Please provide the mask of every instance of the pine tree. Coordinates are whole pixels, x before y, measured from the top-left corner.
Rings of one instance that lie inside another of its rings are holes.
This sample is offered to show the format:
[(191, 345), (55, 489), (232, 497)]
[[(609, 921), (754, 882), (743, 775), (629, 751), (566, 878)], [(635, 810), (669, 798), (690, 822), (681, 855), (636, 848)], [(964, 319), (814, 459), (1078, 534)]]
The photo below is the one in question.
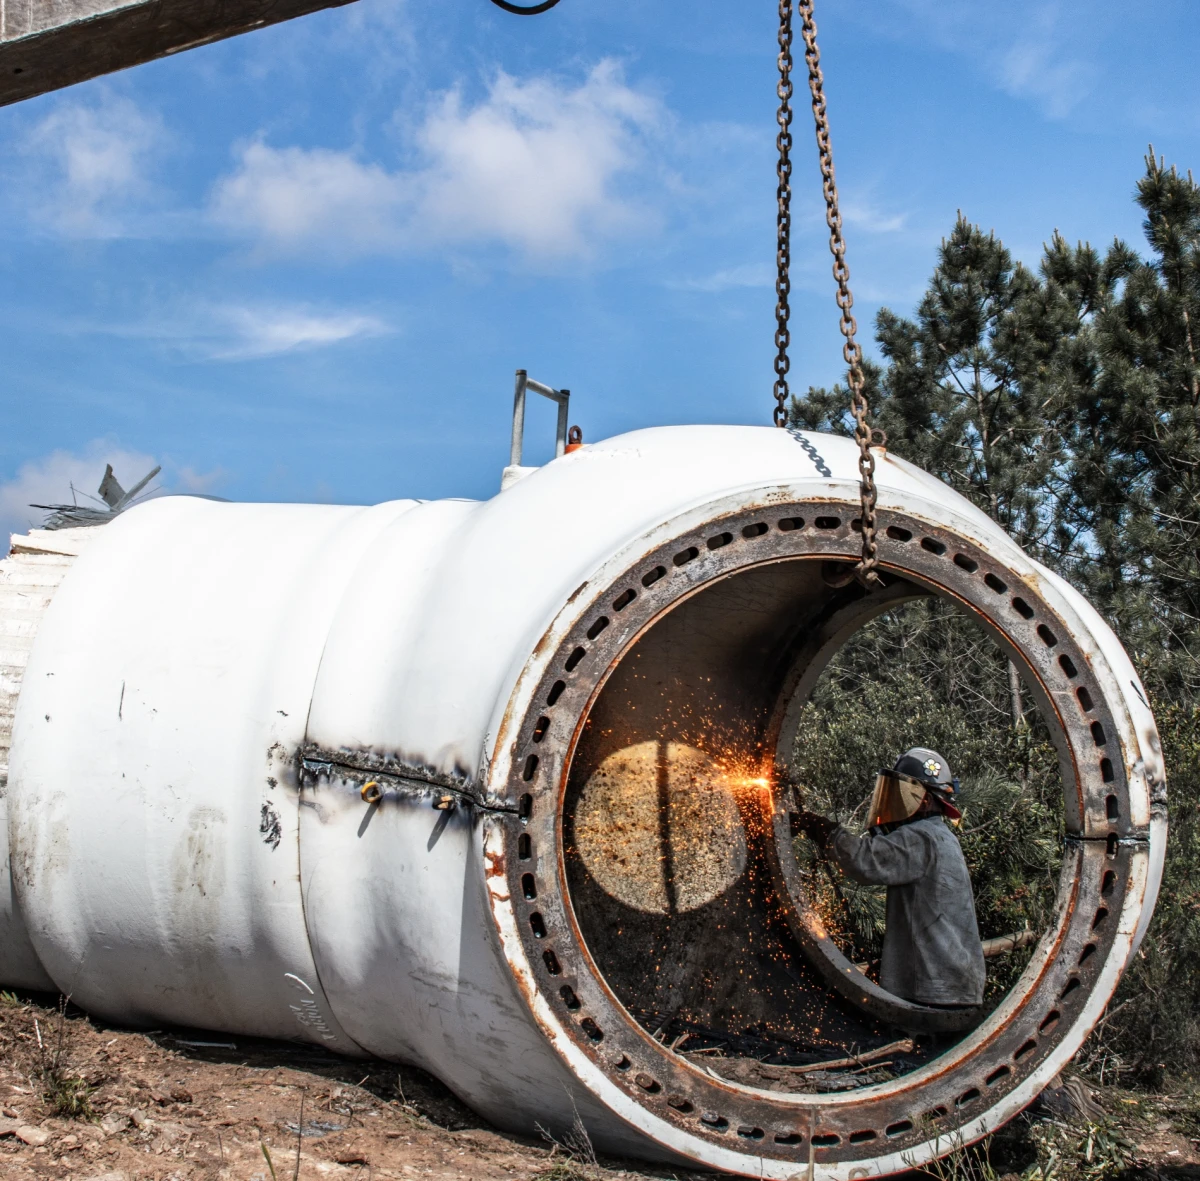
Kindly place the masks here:
[[(942, 242), (930, 286), (911, 321), (883, 308), (877, 319), (877, 338), (888, 367), (869, 369), (867, 390), (878, 422), (896, 453), (936, 474), (982, 508), (1036, 554), (1057, 557), (1077, 543), (1077, 536), (1065, 527), (1059, 501), (1066, 488), (1066, 456), (1062, 434), (1064, 387), (1057, 374), (1064, 343), (1079, 333), (1078, 306), (1057, 284), (1045, 282), (1013, 259), (1001, 242), (968, 222), (960, 213), (950, 237)], [(845, 428), (845, 395), (840, 386), (831, 391), (811, 391), (805, 401), (793, 400), (792, 421), (814, 429)], [(1007, 665), (1011, 720), (1018, 729), (1025, 724), (1025, 711), (1017, 668)]]
[(1114, 243), (1102, 261), (1085, 247), (1071, 251), (1057, 238), (1048, 250), (1045, 270), (1065, 286), (1088, 295), (1086, 347), (1093, 361), (1075, 376), (1072, 449), (1073, 514), (1087, 537), (1092, 563), (1074, 574), (1099, 601), (1138, 656), (1151, 685), (1167, 693), (1200, 688), (1200, 367), (1197, 356), (1200, 321), (1200, 185), (1150, 155), (1135, 198), (1146, 214), (1144, 229), (1154, 256), (1144, 261), (1120, 241)]
[(1197, 325), (1200, 320), (1200, 190), (1192, 176), (1166, 167), (1151, 151), (1134, 197), (1145, 213), (1144, 228), (1151, 255), (1144, 260), (1122, 242), (1114, 242), (1103, 258), (1085, 246), (1070, 250), (1058, 239), (1048, 248), (1044, 271), (1074, 293), (1087, 312), (1074, 373), (1071, 512), (1088, 541), (1089, 560), (1065, 571), (1104, 612), (1130, 650), (1151, 693), (1163, 744), (1171, 803), (1171, 835), (1156, 917), (1122, 987), (1104, 1038), (1144, 1078), (1157, 1083), (1164, 1071), (1190, 1070), (1200, 1050), (1200, 710), (1194, 701), (1200, 678), (1200, 372), (1197, 362)]
[[(1200, 711), (1195, 701), (1200, 669), (1200, 185), (1150, 154), (1134, 197), (1144, 212), (1149, 259), (1117, 240), (1105, 252), (1052, 235), (1037, 274), (1014, 262), (1001, 243), (960, 217), (944, 243), (928, 289), (911, 321), (883, 308), (875, 326), (884, 364), (867, 366), (868, 390), (876, 422), (888, 432), (890, 450), (936, 474), (991, 515), (1033, 554), (1078, 586), (1111, 622), (1137, 662), (1159, 718), (1172, 798), (1172, 835), (1158, 913), (1100, 1037), (1143, 1077), (1190, 1068), (1200, 1050)], [(871, 645), (872, 685), (843, 692), (831, 717), (856, 709), (879, 719), (903, 718), (913, 708), (915, 654), (893, 639), (905, 630), (900, 619), (859, 643)], [(792, 401), (794, 425), (851, 433), (845, 389), (839, 386)], [(981, 666), (974, 719), (970, 700), (938, 714), (985, 732), (998, 703), (995, 679)], [(976, 742), (971, 759), (1012, 772), (1012, 739), (993, 729), (992, 748)], [(925, 629), (927, 656), (954, 665), (953, 629)], [(1014, 722), (1023, 714), (1013, 688)], [(971, 744), (962, 733), (953, 740), (966, 750)]]
[[(868, 386), (876, 423), (886, 431), (891, 449), (935, 474), (969, 498), (1034, 551), (1062, 546), (1058, 500), (1066, 488), (1066, 455), (1062, 436), (1063, 392), (1057, 369), (1064, 342), (1080, 331), (1078, 310), (1069, 295), (1014, 261), (1002, 243), (960, 216), (949, 238), (943, 240), (930, 286), (911, 321), (883, 308), (877, 318), (877, 339), (887, 367), (870, 367)], [(806, 400), (793, 399), (792, 422), (813, 429), (845, 429), (846, 395), (840, 385), (831, 391), (811, 390)]]

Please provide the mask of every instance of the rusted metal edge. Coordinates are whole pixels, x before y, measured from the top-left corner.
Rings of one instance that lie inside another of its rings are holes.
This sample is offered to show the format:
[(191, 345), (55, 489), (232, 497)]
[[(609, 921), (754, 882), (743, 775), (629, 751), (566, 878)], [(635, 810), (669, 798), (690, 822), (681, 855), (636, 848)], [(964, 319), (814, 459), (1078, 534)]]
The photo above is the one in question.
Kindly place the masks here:
[[(1093, 660), (1075, 647), (1072, 630), (1029, 585), (1006, 568), (987, 587), (1006, 616), (1002, 633), (1017, 632), (1009, 644), (1029, 664), (1035, 680), (1053, 670), (1076, 702), (1075, 686), (1088, 685), (1087, 718), (1063, 722), (1069, 759), (1064, 768), (1064, 796), (1073, 796), (1081, 831), (1064, 833), (1065, 863), (1050, 940), (1000, 1007), (944, 1059), (895, 1081), (846, 1098), (780, 1096), (701, 1076), (658, 1045), (627, 1015), (593, 963), (573, 915), (561, 871), (560, 796), (575, 739), (596, 693), (627, 647), (655, 618), (716, 577), (761, 562), (794, 557), (853, 558), (855, 541), (850, 504), (797, 499), (716, 516), (652, 548), (595, 593), (594, 601), (561, 636), (533, 691), (508, 770), (508, 798), (522, 800), (517, 822), (504, 825), (505, 853), (493, 872), (509, 879), (494, 901), (513, 910), (511, 932), (523, 946), (512, 967), (528, 971), (528, 999), (549, 1033), (568, 1044), (575, 1071), (601, 1075), (612, 1096), (653, 1118), (643, 1126), (659, 1143), (740, 1172), (749, 1164), (780, 1177), (809, 1151), (826, 1170), (870, 1161), (890, 1173), (916, 1151), (922, 1160), (938, 1154), (935, 1142), (925, 1143), (928, 1127), (976, 1139), (1013, 1113), (1038, 1076), (1082, 1041), (1102, 999), (1111, 995), (1128, 950), (1128, 934), (1118, 921), (1128, 909), (1127, 894), (1142, 896), (1148, 830), (1131, 822), (1126, 760), (1120, 747), (1101, 785), (1100, 746), (1118, 733), (1105, 686), (1092, 673)], [(954, 599), (945, 577), (984, 580), (998, 560), (958, 532), (890, 510), (880, 515), (891, 529), (884, 544), (911, 556), (891, 564), (904, 576), (914, 572)], [(536, 902), (521, 905), (523, 872), (536, 877)], [(596, 618), (625, 609), (620, 628), (594, 629)], [(536, 905), (547, 935), (532, 933), (525, 911)], [(557, 1003), (563, 983), (577, 1006), (565, 1012)], [(1118, 818), (1106, 817), (1105, 795), (1116, 794)], [(1061, 713), (1049, 696), (1039, 707), (1053, 719)], [(709, 552), (704, 562), (673, 561), (674, 553), (689, 558)], [(714, 550), (706, 538), (723, 530), (722, 544)], [(1093, 741), (1092, 720), (1101, 721), (1104, 732)], [(813, 515), (828, 508), (838, 521)], [(1068, 649), (1075, 662), (1057, 660)]]

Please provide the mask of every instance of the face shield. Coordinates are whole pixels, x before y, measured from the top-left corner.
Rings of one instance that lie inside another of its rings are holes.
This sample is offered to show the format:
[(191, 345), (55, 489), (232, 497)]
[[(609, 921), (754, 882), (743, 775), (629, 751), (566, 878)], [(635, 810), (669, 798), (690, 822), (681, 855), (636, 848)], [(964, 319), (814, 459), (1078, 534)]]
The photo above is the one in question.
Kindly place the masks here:
[(943, 789), (930, 786), (916, 779), (893, 770), (881, 770), (877, 776), (869, 811), (868, 827), (892, 825), (910, 819), (919, 808), (927, 792), (939, 801), (946, 816), (956, 825), (961, 819), (961, 813), (952, 801), (957, 785), (957, 780)]
[(891, 825), (907, 820), (915, 814), (924, 799), (927, 789), (926, 785), (920, 781), (892, 770), (881, 770), (877, 776), (868, 814), (868, 827)]

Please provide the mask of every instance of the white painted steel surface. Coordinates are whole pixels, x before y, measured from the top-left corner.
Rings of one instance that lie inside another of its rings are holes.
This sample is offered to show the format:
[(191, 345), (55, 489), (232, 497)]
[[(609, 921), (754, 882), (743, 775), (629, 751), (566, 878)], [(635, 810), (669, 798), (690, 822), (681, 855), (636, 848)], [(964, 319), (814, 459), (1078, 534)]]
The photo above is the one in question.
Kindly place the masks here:
[[(0, 832), (7, 834), (7, 781), (13, 721), (27, 662), (44, 612), (75, 559), (97, 535), (93, 530), (80, 528), (51, 531), (35, 529), (27, 535), (14, 537), (7, 557), (0, 562)], [(54, 989), (33, 948), (11, 891), (8, 842), (2, 841), (0, 857), (0, 974), (9, 986), (45, 990)]]
[[(603, 1148), (784, 1177), (795, 1170), (736, 1146), (720, 1150), (667, 1124), (614, 1088), (566, 1038), (514, 935), (505, 879), (485, 873), (506, 800), (511, 745), (549, 655), (611, 575), (688, 524), (734, 509), (821, 496), (857, 500), (856, 448), (848, 439), (810, 435), (832, 472), (823, 476), (792, 434), (769, 427), (674, 427), (639, 431), (585, 447), (537, 470), (489, 501), (392, 502), (371, 508), (229, 504), (180, 497), (151, 500), (104, 526), (70, 571), (41, 620), (17, 706), (8, 796), (13, 885), (43, 971), (80, 1005), (111, 1020), (147, 1024), (170, 1022), (265, 1036), (305, 1038), (344, 1053), (370, 1053), (414, 1062), (436, 1073), (482, 1114), (506, 1127), (569, 1126), (576, 1107)], [(1086, 647), (1117, 711), (1135, 824), (1151, 824), (1148, 851), (1121, 922), (1122, 950), (1107, 966), (1115, 981), (1146, 925), (1161, 872), (1166, 819), (1150, 816), (1150, 794), (1164, 779), (1153, 721), (1131, 664), (1110, 630), (1074, 590), (1036, 565), (988, 518), (920, 469), (889, 456), (878, 462), (879, 503), (960, 533), (1032, 578)], [(296, 755), (304, 746), (389, 753), (426, 778), (430, 797), (379, 810), (344, 794), (298, 792)], [(993, 1126), (1028, 1101), (1077, 1046), (1068, 1042), (1015, 1099), (983, 1117)], [(440, 783), (474, 797), (479, 806), (438, 812), (428, 806)], [(0, 944), (0, 983), (20, 983), (10, 949)], [(849, 1167), (829, 1166), (817, 1175), (846, 1177)], [(900, 1165), (881, 1155), (871, 1172)]]

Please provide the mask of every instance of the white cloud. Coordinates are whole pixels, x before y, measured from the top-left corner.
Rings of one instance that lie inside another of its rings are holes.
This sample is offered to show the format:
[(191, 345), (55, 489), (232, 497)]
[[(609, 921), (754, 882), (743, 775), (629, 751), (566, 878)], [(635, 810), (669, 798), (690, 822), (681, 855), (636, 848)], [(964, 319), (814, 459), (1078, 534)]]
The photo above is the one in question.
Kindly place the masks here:
[(394, 329), (380, 316), (355, 310), (320, 307), (305, 303), (227, 303), (196, 301), (170, 307), (141, 322), (93, 326), (92, 330), (108, 335), (154, 341), (192, 361), (234, 361), (258, 359), (332, 346), (350, 340), (388, 335)]
[(402, 178), (389, 174), (377, 165), (362, 163), (351, 153), (322, 149), (274, 148), (258, 141), (243, 148), (237, 171), (217, 183), (212, 209), (218, 221), (230, 228), (282, 248), (303, 246), (340, 252), (356, 253), (376, 247), (389, 247), (398, 244), (406, 187)]
[(116, 477), (125, 488), (130, 488), (156, 465), (150, 456), (96, 440), (89, 444), (81, 454), (58, 450), (21, 466), (14, 478), (0, 484), (0, 553), (7, 552), (9, 535), (40, 526), (46, 514), (42, 509), (30, 508), (32, 504), (69, 504), (75, 502), (102, 508), (95, 494), (105, 473), (105, 464), (112, 464)]
[(1076, 59), (1060, 60), (1061, 45), (1056, 44), (1050, 30), (1042, 29), (1012, 45), (999, 59), (998, 68), (1002, 87), (1015, 97), (1032, 97), (1042, 105), (1047, 114), (1054, 118), (1065, 117), (1088, 97), (1098, 73), (1092, 64)]
[(422, 128), (421, 141), (431, 161), (421, 176), (420, 221), (449, 241), (476, 238), (503, 240), (534, 254), (573, 255), (589, 253), (589, 237), (641, 225), (645, 214), (615, 192), (614, 181), (639, 160), (642, 138), (664, 122), (658, 104), (626, 87), (614, 62), (598, 65), (583, 85), (569, 90), (543, 78), (522, 83), (503, 74), (495, 82), (486, 102), (466, 110), (457, 92), (448, 95)]
[(174, 482), (179, 492), (197, 495), (212, 495), (228, 478), (229, 474), (222, 466), (207, 472), (198, 472), (190, 466), (183, 466), (176, 471)]
[(842, 211), (846, 224), (870, 233), (897, 233), (905, 228), (907, 221), (907, 214), (889, 214), (882, 211), (869, 202), (850, 199), (842, 201)]
[(626, 85), (616, 64), (606, 60), (575, 86), (545, 77), (522, 80), (500, 73), (479, 103), (469, 104), (458, 89), (442, 96), (412, 135), (416, 158), (412, 165), (391, 171), (350, 151), (272, 147), (258, 140), (242, 149), (237, 169), (218, 183), (213, 194), (212, 213), (221, 224), (276, 250), (319, 250), (341, 255), (476, 242), (499, 243), (535, 259), (587, 258), (600, 241), (654, 224), (653, 211), (634, 193), (636, 174), (649, 159), (648, 144), (668, 120), (661, 104)]
[(890, 18), (893, 34), (907, 39), (914, 36), (977, 62), (994, 85), (1013, 96), (1033, 102), (1052, 118), (1065, 118), (1093, 94), (1102, 75), (1095, 56), (1099, 38), (1109, 35), (1115, 13), (1082, 0), (1018, 0), (1002, 5), (981, 5), (975, 0), (880, 0), (863, 10), (863, 17), (879, 28), (880, 18)]
[(668, 281), (666, 285), (671, 289), (717, 294), (731, 289), (773, 287), (775, 280), (775, 271), (765, 263), (748, 263), (732, 267), (721, 269), (703, 277)]
[(29, 181), (30, 206), (35, 219), (68, 236), (105, 238), (127, 233), (130, 208), (150, 193), (149, 168), (152, 156), (165, 137), (157, 118), (145, 114), (128, 99), (104, 95), (96, 103), (63, 102), (27, 132), (22, 146), (33, 166)]
[(192, 350), (214, 360), (239, 360), (260, 358), (324, 347), (357, 338), (383, 335), (389, 331), (385, 322), (375, 316), (351, 312), (324, 312), (302, 305), (292, 306), (225, 306), (212, 309), (213, 330), (207, 339), (197, 338), (190, 342)]

